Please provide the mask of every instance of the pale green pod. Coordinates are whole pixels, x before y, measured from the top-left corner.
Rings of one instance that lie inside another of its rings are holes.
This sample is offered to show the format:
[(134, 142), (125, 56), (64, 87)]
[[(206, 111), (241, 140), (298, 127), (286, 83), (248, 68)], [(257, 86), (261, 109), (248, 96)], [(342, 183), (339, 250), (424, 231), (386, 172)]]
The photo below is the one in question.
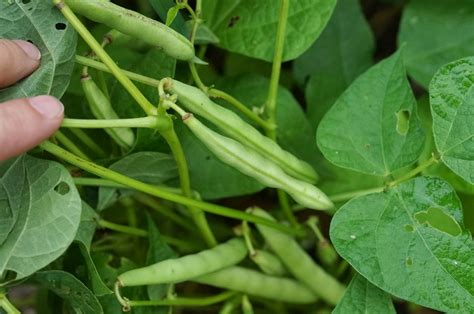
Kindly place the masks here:
[(242, 298), (242, 302), (241, 306), (242, 310), (242, 314), (254, 314), (253, 306), (252, 305), (247, 295), (243, 295)]
[(107, 40), (109, 44), (112, 44), (118, 46), (127, 46), (135, 50), (140, 50), (149, 47), (149, 45), (141, 40), (133, 37), (129, 35), (125, 34), (114, 29), (113, 29), (104, 35), (104, 40)]
[(236, 266), (222, 269), (218, 271), (191, 279), (192, 281), (217, 287), (241, 292), (250, 295), (288, 303), (305, 304), (313, 303), (317, 301), (316, 295), (305, 285), (291, 279), (266, 275), (254, 270)]
[[(279, 231), (257, 224), (257, 228), (273, 251), (282, 261), (288, 270), (295, 278), (304, 283), (317, 295), (330, 304), (335, 305), (338, 303), (344, 293), (345, 287), (312, 260), (312, 259), (299, 245), (293, 238)], [(253, 208), (251, 213), (271, 220), (275, 220), (272, 216), (261, 209)]]
[(227, 267), (237, 264), (245, 258), (247, 254), (247, 247), (242, 239), (234, 238), (213, 248), (197, 253), (174, 259), (170, 259), (145, 267), (125, 272), (118, 277), (118, 282), (122, 287), (131, 286), (147, 285), (169, 283), (176, 283), (184, 281)]
[[(94, 116), (98, 119), (119, 119), (119, 117), (113, 109), (108, 98), (104, 94), (90, 76), (81, 78), (81, 83), (90, 108)], [(135, 139), (135, 135), (132, 129), (128, 128), (106, 128), (105, 130), (119, 146), (128, 150), (133, 146)]]
[(183, 121), (198, 138), (211, 151), (223, 162), (235, 168), (244, 174), (254, 178), (261, 183), (269, 187), (281, 189), (287, 192), (296, 202), (308, 208), (324, 210), (331, 209), (334, 205), (324, 193), (314, 186), (306, 182), (294, 178), (285, 173), (279, 166), (272, 161), (264, 157), (252, 149), (230, 138), (221, 135), (208, 128), (199, 121), (190, 113), (183, 117)]
[(217, 126), (222, 132), (270, 159), (279, 166), (287, 173), (296, 178), (312, 183), (317, 182), (317, 174), (311, 165), (299, 159), (292, 154), (284, 150), (274, 141), (264, 135), (233, 112), (220, 106), (209, 99), (207, 95), (199, 89), (174, 80), (169, 89), (178, 96), (178, 101), (191, 112), (203, 117)]
[(195, 57), (194, 48), (190, 41), (177, 32), (163, 24), (138, 13), (124, 8), (105, 0), (65, 0), (65, 3), (74, 11), (96, 22), (102, 23), (123, 33), (142, 40), (150, 45), (161, 48), (168, 55), (180, 60), (190, 61)]
[(282, 276), (288, 274), (288, 272), (283, 264), (279, 258), (273, 254), (267, 251), (261, 250), (255, 250), (255, 254), (250, 254), (250, 257), (261, 270), (265, 273), (271, 275), (278, 276)]

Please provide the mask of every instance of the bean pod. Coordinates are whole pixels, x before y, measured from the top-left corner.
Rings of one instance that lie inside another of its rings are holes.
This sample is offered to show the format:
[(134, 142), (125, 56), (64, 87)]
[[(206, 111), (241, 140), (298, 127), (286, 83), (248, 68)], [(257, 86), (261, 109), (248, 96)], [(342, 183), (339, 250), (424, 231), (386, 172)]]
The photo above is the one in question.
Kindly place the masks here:
[(276, 277), (263, 274), (257, 271), (241, 267), (236, 266), (230, 267), (192, 279), (192, 281), (217, 287), (241, 292), (246, 294), (278, 301), (282, 302), (303, 304), (314, 303), (317, 299), (316, 295), (308, 288), (304, 285), (294, 280), (281, 277)]
[(65, 3), (69, 6), (76, 12), (96, 22), (102, 23), (123, 33), (139, 39), (153, 46), (159, 47), (167, 54), (177, 59), (189, 61), (195, 57), (194, 48), (190, 41), (180, 34), (163, 24), (131, 10), (125, 9), (106, 0), (65, 0)]
[(176, 283), (188, 280), (238, 263), (246, 257), (247, 253), (247, 248), (242, 239), (234, 238), (211, 249), (194, 254), (174, 259), (170, 259), (145, 267), (129, 271), (122, 274), (118, 277), (118, 281), (121, 287), (169, 283)]
[[(345, 290), (344, 286), (318, 266), (312, 259), (298, 244), (293, 238), (281, 232), (261, 225), (256, 226), (272, 250), (282, 261), (288, 270), (295, 278), (304, 283), (317, 295), (330, 304), (336, 305), (342, 296)], [(274, 221), (274, 218), (263, 210), (254, 208), (251, 213)]]
[(269, 275), (280, 276), (286, 275), (288, 272), (283, 264), (279, 258), (273, 254), (267, 251), (261, 250), (255, 250), (254, 254), (251, 254), (250, 257), (261, 270), (265, 273)]
[(285, 191), (292, 196), (294, 200), (300, 204), (309, 208), (325, 210), (333, 207), (332, 203), (324, 193), (314, 186), (306, 182), (294, 178), (285, 173), (279, 166), (272, 161), (267, 159), (255, 151), (230, 138), (221, 135), (208, 128), (204, 125), (191, 114), (186, 114), (183, 118), (184, 122), (198, 139), (223, 162), (235, 168), (244, 174), (254, 178), (261, 183), (269, 187), (281, 189)]
[(207, 95), (199, 89), (174, 80), (169, 89), (177, 95), (180, 103), (190, 111), (208, 120), (214, 124), (229, 137), (233, 138), (270, 159), (290, 175), (301, 180), (311, 183), (315, 183), (317, 179), (317, 175), (314, 169), (307, 163), (299, 159), (292, 154), (284, 150), (275, 142), (269, 138), (263, 135), (256, 129), (233, 112), (220, 106), (209, 99)]
[[(119, 119), (119, 117), (113, 109), (109, 100), (98, 86), (91, 78), (89, 75), (85, 77), (81, 78), (82, 87), (90, 108), (94, 116), (98, 119)], [(118, 145), (127, 150), (131, 148), (135, 140), (135, 135), (132, 129), (128, 128), (107, 128), (105, 130), (113, 139)]]

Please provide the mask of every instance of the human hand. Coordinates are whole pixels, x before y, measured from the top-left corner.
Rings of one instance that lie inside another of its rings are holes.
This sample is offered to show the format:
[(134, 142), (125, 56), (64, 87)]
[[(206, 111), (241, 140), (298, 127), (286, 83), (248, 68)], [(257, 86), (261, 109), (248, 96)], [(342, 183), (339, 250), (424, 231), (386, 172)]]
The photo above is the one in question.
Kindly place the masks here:
[[(49, 137), (60, 125), (63, 118), (64, 107), (56, 98), (49, 96), (37, 96), (37, 97), (17, 99), (11, 100), (0, 104), (0, 160), (4, 160), (22, 153), (34, 147)], [(33, 45), (26, 41), (14, 40), (6, 40), (0, 39), (0, 89), (13, 84), (31, 73), (39, 67), (41, 55), (40, 51)]]

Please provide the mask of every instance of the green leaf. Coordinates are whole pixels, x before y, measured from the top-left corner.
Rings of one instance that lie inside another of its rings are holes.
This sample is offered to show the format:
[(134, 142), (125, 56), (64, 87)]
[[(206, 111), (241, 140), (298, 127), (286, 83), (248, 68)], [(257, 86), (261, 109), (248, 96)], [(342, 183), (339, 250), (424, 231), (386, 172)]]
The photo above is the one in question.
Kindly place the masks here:
[[(148, 1), (159, 16), (162, 21), (166, 21), (168, 12), (176, 3), (174, 0), (148, 0)], [(176, 18), (174, 20), (171, 24), (170, 26), (174, 29), (183, 34), (185, 33), (185, 21), (182, 15), (181, 14), (177, 14)]]
[(166, 25), (169, 26), (170, 26), (175, 19), (180, 9), (180, 7), (179, 5), (175, 5), (168, 10), (166, 18)]
[[(171, 155), (157, 152), (141, 152), (129, 155), (121, 159), (110, 166), (109, 169), (147, 183), (158, 185), (163, 184), (178, 177), (177, 167), (173, 157)], [(98, 206), (98, 210), (103, 210), (117, 200), (120, 196), (125, 194), (127, 192), (120, 192), (121, 190), (115, 188), (99, 187)]]
[(451, 63), (446, 65), (439, 70), (434, 77), (430, 85), (430, 100), (433, 119), (433, 128), (435, 143), (438, 150), (444, 163), (454, 172), (469, 183), (474, 185), (474, 121), (472, 118), (474, 114), (474, 75), (474, 57), (469, 57)]
[(98, 214), (86, 203), (82, 200), (82, 207), (80, 224), (76, 235), (74, 241), (82, 243), (87, 250), (90, 250), (90, 246), (97, 226)]
[(51, 271), (44, 271), (38, 272), (34, 275), (33, 280), (39, 283), (44, 287), (50, 290), (63, 299), (68, 302), (68, 303), (75, 313), (95, 313), (99, 314), (104, 312), (99, 302), (92, 292), (79, 280), (69, 273), (57, 270), (53, 270)]
[(22, 279), (32, 274), (50, 263), (63, 254), (73, 240), (80, 222), (81, 208), (81, 200), (71, 177), (66, 169), (61, 165), (55, 162), (41, 160), (25, 155), (16, 159), (3, 174), (0, 180), (0, 214), (2, 218), (0, 222), (0, 278), (6, 275), (8, 271), (16, 272), (16, 277), (7, 279)]
[(419, 177), (403, 183), (386, 192), (364, 196), (352, 200), (340, 208), (332, 220), (330, 234), (331, 240), (339, 254), (345, 259), (362, 275), (378, 287), (400, 298), (444, 312), (465, 313), (474, 312), (474, 243), (471, 235), (464, 225), (460, 201), (452, 187), (440, 178), (430, 177)]
[(389, 314), (396, 313), (390, 296), (382, 290), (373, 285), (362, 276), (358, 274), (356, 274), (351, 281), (343, 297), (331, 314), (361, 313), (370, 314), (381, 314), (379, 313)]
[(29, 40), (39, 48), (42, 54), (41, 65), (33, 74), (16, 84), (0, 91), (0, 102), (11, 99), (48, 94), (60, 98), (67, 88), (74, 65), (74, 59), (77, 39), (76, 34), (59, 11), (48, 1), (0, 1), (0, 38)]
[(431, 78), (442, 65), (460, 58), (469, 56), (474, 54), (474, 46), (472, 45), (474, 25), (472, 22), (474, 18), (474, 3), (469, 0), (459, 0), (455, 1), (435, 0), (428, 1), (422, 0), (414, 0), (409, 2), (403, 13), (398, 40), (400, 46), (406, 42), (406, 61), (409, 75), (424, 87), (428, 87)]
[[(199, 25), (196, 32), (195, 43), (196, 44), (204, 45), (205, 44), (215, 44), (219, 43), (219, 39), (213, 32), (206, 24), (199, 24)], [(189, 38), (191, 36), (193, 27), (194, 27), (194, 21), (192, 20), (188, 20), (185, 24), (187, 34), (189, 34)]]
[[(280, 1), (268, 0), (253, 1), (255, 0), (225, 1), (213, 0), (203, 8), (204, 13), (208, 9), (213, 13), (205, 15), (207, 24), (216, 34), (220, 41), (219, 46), (227, 50), (262, 60), (271, 61), (273, 57), (280, 9)], [(305, 51), (318, 38), (328, 21), (336, 4), (336, 0), (289, 0), (289, 7), (288, 22), (283, 57), (285, 61), (295, 59)]]
[(81, 253), (84, 259), (85, 265), (87, 269), (87, 281), (93, 292), (97, 296), (103, 296), (108, 295), (113, 293), (105, 284), (99, 274), (96, 266), (90, 255), (89, 249), (81, 242), (78, 243), (78, 245)]
[(423, 149), (424, 135), (417, 113), (415, 99), (406, 76), (401, 51), (374, 66), (362, 75), (346, 90), (322, 119), (317, 132), (317, 143), (324, 156), (330, 161), (338, 166), (373, 175), (386, 176), (398, 169), (408, 166), (417, 160)]

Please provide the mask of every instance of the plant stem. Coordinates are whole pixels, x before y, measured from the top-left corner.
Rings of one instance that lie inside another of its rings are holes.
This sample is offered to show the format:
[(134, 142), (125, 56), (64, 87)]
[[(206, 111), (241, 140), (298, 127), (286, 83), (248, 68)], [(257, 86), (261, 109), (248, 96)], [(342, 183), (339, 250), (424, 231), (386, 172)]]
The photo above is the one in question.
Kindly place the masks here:
[(187, 206), (195, 207), (207, 212), (218, 215), (239, 220), (245, 220), (253, 223), (265, 225), (285, 233), (293, 235), (304, 235), (302, 230), (296, 230), (276, 222), (257, 216), (215, 204), (201, 201), (190, 198), (164, 190), (159, 187), (144, 183), (88, 161), (80, 158), (77, 156), (48, 141), (46, 141), (39, 145), (39, 146), (46, 151), (71, 164), (100, 177), (125, 185), (142, 192), (164, 199)]
[[(73, 178), (74, 183), (77, 185), (103, 187), (119, 188), (126, 189), (132, 189), (129, 187), (109, 180), (94, 178)], [(163, 190), (169, 191), (171, 193), (180, 194), (181, 190), (177, 188), (165, 186), (156, 186)]]
[(333, 202), (341, 202), (349, 200), (356, 197), (374, 193), (378, 193), (384, 191), (385, 187), (377, 187), (369, 189), (353, 191), (337, 194), (328, 197)]
[(209, 88), (208, 93), (209, 97), (218, 98), (222, 99), (233, 106), (241, 112), (248, 118), (266, 131), (270, 131), (276, 127), (273, 124), (263, 119), (235, 98), (223, 91), (213, 88)]
[(155, 116), (149, 116), (141, 118), (119, 119), (71, 119), (67, 118), (63, 120), (61, 127), (70, 128), (84, 128), (93, 129), (116, 128), (150, 128), (154, 129), (164, 127), (164, 121), (162, 121)]
[(73, 128), (69, 131), (75, 136), (85, 145), (92, 151), (97, 155), (104, 158), (107, 156), (106, 152), (88, 136), (83, 130)]
[(189, 62), (189, 65), (190, 71), (194, 80), (196, 84), (203, 92), (207, 94), (209, 89), (202, 81), (198, 73), (195, 63), (191, 62)]
[(7, 314), (21, 314), (21, 313), (8, 299), (6, 295), (2, 294), (0, 294), (0, 308), (4, 309)]
[(218, 303), (220, 303), (238, 294), (238, 292), (232, 291), (227, 291), (217, 295), (206, 297), (184, 298), (186, 297), (172, 299), (158, 300), (136, 301), (132, 300), (126, 302), (132, 307), (141, 306), (209, 306)]
[(124, 75), (118, 66), (106, 52), (101, 45), (92, 35), (69, 7), (64, 2), (64, 0), (53, 0), (53, 2), (58, 8), (69, 22), (89, 46), (100, 60), (109, 68), (111, 72), (137, 102), (148, 115), (156, 115), (156, 109), (146, 98), (140, 91), (131, 81), (128, 77)]
[(121, 225), (102, 219), (98, 219), (97, 223), (100, 227), (112, 230), (118, 232), (134, 236), (141, 237), (147, 237), (149, 233), (145, 230), (140, 229), (128, 226)]
[(54, 136), (59, 143), (60, 143), (69, 150), (78, 156), (86, 160), (90, 161), (91, 159), (76, 145), (63, 133), (60, 131), (56, 131), (54, 135)]
[[(276, 106), (278, 91), (281, 69), (281, 63), (282, 63), (286, 29), (289, 7), (289, 0), (280, 0), (280, 11), (278, 27), (277, 31), (275, 47), (275, 51), (273, 61), (271, 77), (269, 89), (265, 107), (269, 122), (276, 125)], [(276, 139), (276, 131), (274, 130), (269, 133), (271, 138)]]
[[(274, 140), (276, 143), (277, 139), (276, 129), (277, 125), (276, 120), (277, 100), (280, 77), (281, 69), (281, 65), (283, 58), (283, 54), (287, 21), (289, 8), (289, 0), (280, 0), (280, 10), (278, 27), (276, 37), (275, 48), (269, 89), (265, 106), (265, 110), (268, 117), (268, 122), (275, 127), (266, 131), (267, 136)], [(278, 190), (279, 202), (287, 218), (292, 225), (297, 225), (297, 221), (289, 204), (287, 195), (284, 191)]]
[[(126, 76), (130, 79), (140, 83), (155, 87), (158, 87), (161, 81), (159, 80), (133, 72), (121, 69), (119, 70)], [(75, 61), (80, 64), (105, 72), (111, 73), (111, 70), (103, 63), (83, 56), (75, 55)]]
[(434, 155), (432, 157), (416, 167), (401, 177), (395, 180), (388, 183), (388, 187), (392, 187), (397, 185), (402, 182), (412, 178), (413, 177), (420, 173), (425, 169), (438, 162), (438, 158)]
[[(160, 133), (167, 142), (170, 147), (177, 165), (180, 181), (181, 188), (184, 196), (189, 198), (193, 198), (193, 194), (191, 189), (188, 166), (181, 144), (173, 128), (172, 128)], [(193, 207), (188, 207), (194, 221), (200, 231), (208, 246), (212, 247), (217, 245), (217, 242), (208, 223), (203, 211)]]

